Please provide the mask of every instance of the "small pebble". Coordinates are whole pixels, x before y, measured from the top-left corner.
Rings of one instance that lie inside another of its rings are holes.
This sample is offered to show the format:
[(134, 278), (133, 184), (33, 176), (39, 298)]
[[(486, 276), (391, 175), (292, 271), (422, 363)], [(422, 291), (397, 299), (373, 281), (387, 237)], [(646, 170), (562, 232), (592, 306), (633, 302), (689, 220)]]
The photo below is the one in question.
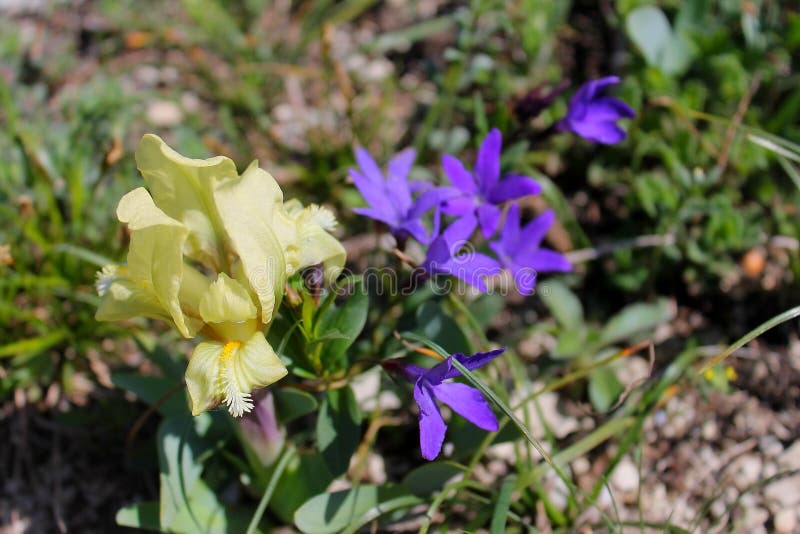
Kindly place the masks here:
[(797, 531), (798, 522), (796, 510), (788, 508), (787, 509), (783, 509), (777, 512), (774, 517), (773, 522), (776, 533), (793, 533)]

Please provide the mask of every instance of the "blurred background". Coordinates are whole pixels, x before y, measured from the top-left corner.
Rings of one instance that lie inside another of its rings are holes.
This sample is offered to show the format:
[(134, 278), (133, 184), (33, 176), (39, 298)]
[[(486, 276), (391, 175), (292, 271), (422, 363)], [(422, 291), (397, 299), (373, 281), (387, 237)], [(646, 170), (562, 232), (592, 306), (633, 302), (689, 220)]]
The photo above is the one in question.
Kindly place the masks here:
[[(626, 305), (647, 305), (644, 321), (658, 344), (655, 360), (627, 358), (589, 392), (593, 409), (608, 410), (628, 384), (686, 352), (709, 358), (759, 324), (798, 304), (800, 167), (800, 14), (796, 2), (771, 0), (635, 0), (313, 1), (263, 0), (89, 1), (1, 0), (0, 5), (0, 532), (108, 531), (123, 504), (155, 498), (158, 492), (154, 421), (145, 421), (137, 448), (125, 438), (150, 401), (129, 393), (131, 376), (157, 376), (158, 346), (189, 349), (160, 327), (143, 321), (120, 325), (95, 322), (94, 272), (105, 263), (123, 261), (128, 238), (114, 215), (119, 197), (142, 182), (131, 156), (143, 132), (155, 132), (190, 157), (230, 156), (241, 169), (257, 158), (293, 196), (330, 206), (337, 214), (353, 271), (375, 264), (373, 225), (351, 213), (361, 200), (347, 177), (355, 146), (366, 146), (381, 162), (406, 145), (418, 149), (419, 176), (442, 178), (437, 165), (442, 153), (469, 154), (491, 126), (504, 133), (504, 165), (537, 178), (546, 191), (526, 209), (555, 208), (559, 223), (548, 239), (559, 251), (584, 251), (575, 273), (560, 279), (558, 298), (496, 298), (479, 310), (491, 339), (515, 347), (532, 372), (566, 373), (580, 364), (564, 344), (600, 329)], [(631, 447), (609, 478), (618, 507), (683, 524), (736, 526), (744, 531), (796, 531), (800, 477), (768, 478), (780, 471), (800, 468), (800, 347), (797, 324), (785, 323), (752, 343), (723, 365), (684, 382), (651, 411), (639, 444), (613, 444), (572, 466), (574, 477), (603, 472), (619, 447)], [(565, 114), (570, 93), (587, 80), (611, 74), (623, 79), (614, 93), (638, 111), (625, 142), (608, 148), (552, 131), (554, 122)], [(549, 397), (544, 412), (557, 442), (586, 423), (586, 392), (567, 389)], [(550, 105), (537, 109), (538, 97), (561, 84), (570, 87)]]

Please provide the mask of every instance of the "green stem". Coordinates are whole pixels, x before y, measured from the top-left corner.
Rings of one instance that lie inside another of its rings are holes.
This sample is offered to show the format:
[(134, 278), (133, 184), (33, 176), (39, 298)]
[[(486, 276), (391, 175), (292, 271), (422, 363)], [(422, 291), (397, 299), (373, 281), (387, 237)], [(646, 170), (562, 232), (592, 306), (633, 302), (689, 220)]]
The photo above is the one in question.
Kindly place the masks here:
[(247, 529), (246, 534), (253, 534), (255, 533), (268, 504), (272, 494), (285, 469), (296, 454), (296, 450), (292, 445), (284, 453), (282, 457), (277, 464), (268, 484)]

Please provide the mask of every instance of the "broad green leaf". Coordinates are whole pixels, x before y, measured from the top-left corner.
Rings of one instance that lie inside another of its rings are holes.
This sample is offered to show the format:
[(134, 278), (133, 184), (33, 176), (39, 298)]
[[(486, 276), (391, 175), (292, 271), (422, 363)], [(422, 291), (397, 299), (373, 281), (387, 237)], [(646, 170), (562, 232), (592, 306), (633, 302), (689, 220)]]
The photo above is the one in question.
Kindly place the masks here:
[(328, 334), (334, 336), (331, 340), (325, 343), (321, 358), (325, 365), (342, 365), (347, 349), (351, 346), (363, 329), (366, 322), (369, 305), (369, 297), (362, 281), (358, 280), (352, 287), (353, 291), (344, 304), (340, 307), (331, 306), (321, 319), (316, 331), (317, 336), (321, 338)]
[(306, 454), (293, 457), (289, 462), (270, 500), (269, 509), (285, 523), (293, 522), (294, 513), (300, 506), (310, 498), (323, 492), (333, 479), (320, 454)]
[(156, 531), (160, 530), (159, 511), (159, 502), (151, 501), (126, 506), (117, 511), (116, 518), (116, 523), (121, 526)]
[(457, 322), (445, 312), (437, 302), (427, 301), (417, 309), (416, 318), (417, 326), (415, 331), (425, 337), (435, 342), (453, 353), (464, 353), (468, 354), (472, 352), (472, 345)]
[(603, 329), (600, 338), (600, 344), (604, 346), (624, 340), (628, 340), (636, 334), (649, 333), (657, 326), (669, 320), (672, 316), (672, 309), (667, 299), (662, 299), (653, 304), (639, 303), (628, 306), (612, 317)]
[(360, 425), (362, 417), (356, 400), (350, 386), (328, 391), (322, 402), (316, 428), (316, 436), (318, 448), (325, 463), (333, 475), (337, 476), (345, 472), (349, 465), (351, 456), (360, 442), (361, 436)]
[(238, 533), (245, 532), (249, 522), (250, 512), (246, 509), (225, 504), (218, 499), (216, 492), (201, 479), (199, 479), (187, 497), (188, 505), (179, 510), (169, 525), (163, 528), (168, 531), (188, 534), (203, 533), (233, 532)]
[(623, 385), (619, 380), (613, 370), (606, 366), (595, 370), (591, 374), (589, 378), (588, 392), (590, 401), (596, 410), (602, 412), (608, 411), (614, 404), (624, 389)]
[(663, 11), (656, 7), (650, 6), (642, 6), (630, 12), (626, 19), (626, 29), (631, 39), (641, 51), (649, 65), (659, 68), (664, 73), (668, 75), (677, 75), (683, 73), (688, 67), (694, 53), (694, 48), (685, 33), (674, 33), (666, 16)]
[(211, 424), (211, 415), (203, 414), (197, 417), (185, 416), (164, 419), (159, 428), (157, 437), (160, 477), (160, 525), (165, 528), (171, 524), (180, 510), (187, 508), (191, 511), (189, 496), (200, 478), (203, 467), (198, 458), (211, 446), (199, 435), (206, 431)]
[(410, 493), (419, 497), (423, 498), (440, 489), (451, 479), (459, 474), (463, 473), (463, 468), (455, 463), (444, 461), (437, 461), (424, 464), (409, 472), (403, 479), (402, 484)]
[(381, 504), (402, 499), (404, 505), (410, 506), (420, 503), (419, 499), (408, 494), (402, 487), (389, 485), (382, 486), (370, 485), (363, 485), (351, 489), (318, 495), (305, 502), (294, 514), (295, 525), (303, 532), (309, 534), (322, 534), (335, 533), (358, 525), (362, 517), (369, 514), (372, 518), (371, 511), (376, 510), (380, 511)]
[(183, 385), (167, 378), (154, 376), (146, 376), (136, 373), (113, 373), (111, 378), (113, 385), (133, 393), (144, 402), (149, 405), (162, 401), (158, 412), (167, 417), (185, 415), (189, 414), (187, 397), (184, 388), (174, 392), (176, 385)]
[(562, 283), (555, 280), (550, 280), (539, 285), (537, 293), (553, 315), (560, 326), (564, 329), (573, 330), (583, 325), (583, 309), (580, 301), (574, 293)]
[(275, 410), (278, 421), (282, 424), (286, 424), (291, 421), (317, 410), (318, 404), (316, 399), (311, 395), (303, 391), (291, 388), (273, 388), (272, 392), (274, 396), (275, 406)]

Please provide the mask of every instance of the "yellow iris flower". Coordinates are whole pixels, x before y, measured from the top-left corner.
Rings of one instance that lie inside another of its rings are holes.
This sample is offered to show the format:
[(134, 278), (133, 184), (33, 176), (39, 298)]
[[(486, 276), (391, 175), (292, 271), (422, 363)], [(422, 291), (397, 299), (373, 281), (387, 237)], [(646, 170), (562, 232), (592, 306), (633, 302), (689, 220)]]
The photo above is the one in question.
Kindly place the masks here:
[(240, 176), (231, 160), (221, 156), (203, 160), (187, 158), (174, 151), (156, 135), (145, 134), (136, 152), (136, 161), (149, 189), (138, 188), (123, 196), (116, 211), (120, 221), (128, 224), (131, 236), (126, 266), (108, 266), (99, 273), (97, 287), (102, 299), (96, 318), (109, 321), (143, 317), (165, 320), (187, 339), (200, 334), (207, 340), (196, 345), (185, 374), (194, 415), (224, 403), (234, 417), (252, 409), (251, 391), (274, 383), (288, 372), (264, 336), (280, 305), (287, 277), (306, 267), (321, 264), (327, 282), (338, 277), (346, 258), (343, 246), (328, 232), (336, 224), (331, 212), (314, 205), (305, 208), (296, 200), (284, 202), (282, 190), (272, 176), (253, 162)]

